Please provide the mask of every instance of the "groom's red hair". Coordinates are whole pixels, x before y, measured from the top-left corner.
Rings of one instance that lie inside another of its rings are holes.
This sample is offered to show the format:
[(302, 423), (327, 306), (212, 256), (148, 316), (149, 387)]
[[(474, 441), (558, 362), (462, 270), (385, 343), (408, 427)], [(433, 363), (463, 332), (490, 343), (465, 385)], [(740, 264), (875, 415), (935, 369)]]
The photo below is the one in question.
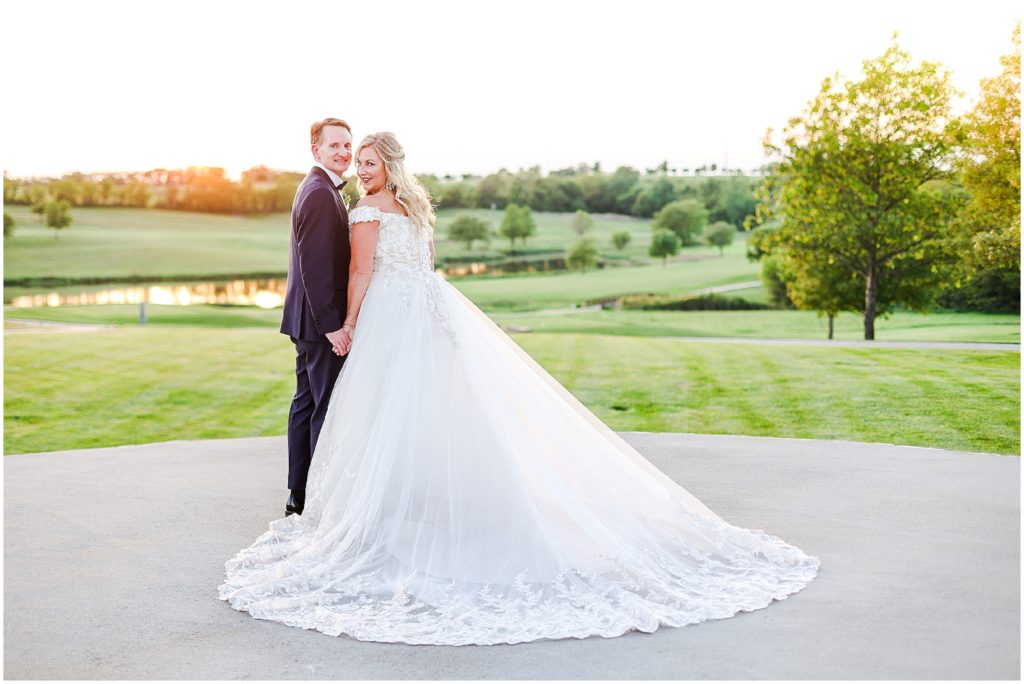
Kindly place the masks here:
[(310, 132), (311, 138), (311, 145), (319, 145), (321, 142), (321, 137), (324, 126), (340, 126), (348, 130), (351, 135), (352, 132), (350, 126), (343, 120), (336, 118), (327, 118), (312, 124)]

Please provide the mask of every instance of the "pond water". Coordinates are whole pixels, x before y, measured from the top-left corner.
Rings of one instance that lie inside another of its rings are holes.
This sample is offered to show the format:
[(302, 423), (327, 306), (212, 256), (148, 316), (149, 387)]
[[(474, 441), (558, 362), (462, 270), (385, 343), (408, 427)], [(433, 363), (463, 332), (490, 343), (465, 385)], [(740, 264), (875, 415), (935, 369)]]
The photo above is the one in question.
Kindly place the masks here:
[(478, 275), (501, 275), (519, 273), (528, 273), (566, 270), (565, 257), (558, 256), (545, 259), (519, 260), (511, 260), (495, 263), (482, 262), (470, 263), (450, 263), (437, 271), (446, 277), (460, 277)]
[(264, 308), (282, 307), (286, 288), (286, 279), (239, 280), (183, 283), (143, 283), (128, 285), (92, 286), (77, 290), (72, 287), (15, 295), (6, 304), (17, 308), (115, 304), (132, 304), (145, 303), (161, 305), (223, 304), (257, 306)]
[[(11, 288), (14, 294), (5, 291), (5, 305), (17, 308), (52, 307), (64, 306), (144, 303), (166, 305), (226, 304), (273, 308), (282, 306), (288, 281), (283, 278), (170, 283), (156, 282), (129, 284), (105, 284), (33, 289)], [(445, 278), (565, 270), (564, 257), (554, 257), (547, 259), (509, 261), (497, 263), (478, 262), (474, 263), (452, 264), (436, 270)]]

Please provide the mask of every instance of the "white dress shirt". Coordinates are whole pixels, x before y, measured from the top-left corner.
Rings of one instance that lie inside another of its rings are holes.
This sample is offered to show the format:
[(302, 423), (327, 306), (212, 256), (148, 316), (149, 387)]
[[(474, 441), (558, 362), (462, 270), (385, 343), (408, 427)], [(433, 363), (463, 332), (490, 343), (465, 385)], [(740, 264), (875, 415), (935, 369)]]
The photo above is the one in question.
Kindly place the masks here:
[(336, 174), (321, 163), (319, 162), (314, 162), (314, 166), (318, 167), (325, 171), (332, 182), (336, 188), (343, 182), (343, 179)]

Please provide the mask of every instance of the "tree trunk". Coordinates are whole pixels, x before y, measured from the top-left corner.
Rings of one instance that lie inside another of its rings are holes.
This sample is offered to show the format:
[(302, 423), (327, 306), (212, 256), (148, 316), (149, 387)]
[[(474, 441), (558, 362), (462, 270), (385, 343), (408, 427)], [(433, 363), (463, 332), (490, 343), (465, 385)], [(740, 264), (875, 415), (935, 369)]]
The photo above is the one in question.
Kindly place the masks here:
[(874, 263), (869, 263), (866, 280), (865, 306), (864, 317), (864, 340), (875, 340), (875, 331), (874, 327), (877, 305), (877, 276)]
[(831, 340), (833, 339), (834, 328), (833, 324), (834, 322), (834, 314), (828, 314), (828, 339)]

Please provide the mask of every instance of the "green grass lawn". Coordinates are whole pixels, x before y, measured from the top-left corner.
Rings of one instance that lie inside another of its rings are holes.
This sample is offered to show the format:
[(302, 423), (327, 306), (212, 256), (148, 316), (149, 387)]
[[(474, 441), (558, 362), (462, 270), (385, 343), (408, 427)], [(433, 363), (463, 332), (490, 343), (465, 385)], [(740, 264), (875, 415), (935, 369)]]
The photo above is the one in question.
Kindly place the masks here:
[[(725, 250), (725, 257), (719, 257), (716, 249), (695, 247), (684, 251), (680, 260), (634, 267), (612, 267), (584, 272), (558, 272), (520, 276), (457, 279), (451, 283), (483, 309), (490, 311), (522, 311), (573, 306), (591, 300), (638, 293), (677, 295), (700, 289), (758, 279), (759, 265), (745, 259), (745, 243), (735, 243)], [(725, 293), (736, 297), (738, 293)]]
[[(544, 316), (527, 313), (499, 313), (491, 315), (501, 326), (527, 327), (534, 332), (609, 335), (637, 337), (749, 337), (826, 339), (826, 322), (812, 312), (767, 310), (761, 311), (704, 311), (682, 312), (608, 310)], [(876, 337), (880, 340), (1020, 343), (1020, 316), (1007, 314), (896, 312), (890, 318), (876, 322)], [(261, 309), (257, 307), (204, 305), (184, 306), (146, 305), (149, 324), (160, 326), (245, 327), (278, 327), (282, 309)], [(6, 318), (76, 323), (134, 325), (138, 324), (138, 305), (125, 304), (11, 309), (5, 311)], [(862, 320), (853, 314), (842, 314), (836, 321), (836, 339), (863, 339)]]
[[(814, 312), (786, 310), (728, 311), (695, 311), (689, 312), (608, 310), (544, 316), (527, 313), (497, 313), (492, 317), (502, 325), (526, 328), (536, 332), (548, 332), (635, 336), (790, 338), (827, 339), (827, 318), (818, 318)], [(955, 313), (919, 313), (902, 311), (893, 313), (889, 318), (876, 320), (876, 339), (898, 341), (996, 342), (1020, 343), (1020, 316), (1015, 314)], [(863, 320), (853, 313), (843, 313), (835, 319), (834, 339), (844, 340), (863, 339)]]
[(197, 275), (209, 276), (263, 272), (283, 273), (288, 269), (288, 215), (280, 214), (252, 218), (148, 209), (119, 209), (77, 208), (72, 210), (73, 224), (54, 238), (54, 230), (46, 228), (24, 205), (5, 208), (16, 220), (15, 234), (4, 242), (4, 280), (61, 276), (66, 278)]
[[(150, 305), (146, 306), (147, 320), (150, 325), (167, 326), (193, 326), (226, 328), (243, 327), (277, 327), (281, 324), (282, 308), (264, 309), (252, 306), (193, 305), (188, 306)], [(110, 324), (137, 326), (139, 319), (139, 306), (135, 304), (104, 305), (5, 309), (5, 318), (49, 321), (69, 323)]]
[(867, 441), (1013, 454), (1020, 454), (1020, 354), (1013, 352), (714, 345), (608, 336), (535, 334), (517, 337), (524, 348), (601, 418), (617, 430), (671, 431)]
[[(247, 217), (148, 209), (78, 208), (72, 210), (73, 224), (55, 237), (54, 230), (46, 228), (26, 206), (4, 207), (16, 221), (14, 236), (5, 239), (4, 270), (6, 280), (49, 277), (78, 278), (209, 276), (255, 273), (284, 273), (287, 269), (290, 218), (286, 213)], [(646, 252), (650, 238), (650, 220), (611, 215), (597, 215), (591, 235), (605, 256), (613, 260), (647, 259)], [(488, 245), (481, 243), (466, 251), (464, 244), (447, 241), (447, 227), (457, 214), (468, 213), (479, 216), (497, 229), (503, 213), (486, 210), (446, 210), (439, 212), (435, 242), (439, 264), (449, 257), (498, 258), (509, 248), (508, 241), (495, 236)], [(536, 212), (534, 216), (539, 228), (524, 246), (529, 250), (562, 253), (579, 238), (570, 228), (571, 214)], [(610, 234), (617, 230), (627, 230), (634, 236), (629, 246), (620, 253), (610, 243)]]
[[(614, 260), (649, 260), (648, 251), (652, 232), (651, 220), (620, 215), (604, 214), (593, 214), (594, 225), (585, 235), (592, 239), (604, 258)], [(474, 209), (450, 209), (438, 211), (438, 219), (435, 228), (435, 246), (440, 261), (452, 257), (462, 259), (493, 256), (511, 249), (509, 239), (493, 234), (489, 243), (475, 242), (472, 249), (467, 250), (464, 243), (456, 243), (447, 239), (448, 227), (456, 216), (467, 214), (477, 217), (489, 225), (494, 233), (500, 227), (504, 210)], [(525, 246), (520, 240), (516, 240), (516, 249), (543, 250), (557, 252), (563, 252), (581, 237), (572, 229), (573, 213), (532, 212), (537, 225), (537, 233), (526, 241)], [(615, 249), (611, 242), (611, 234), (623, 230), (628, 231), (632, 237), (629, 243), (622, 251)], [(737, 235), (737, 239), (742, 239), (743, 235)]]
[(285, 426), (286, 407), (294, 390), (293, 355), (286, 338), (269, 330), (256, 332), (240, 330), (150, 327), (88, 333), (29, 333), (5, 335), (5, 453), (11, 453), (143, 443), (166, 440), (280, 434)]
[(727, 291), (722, 293), (721, 296), (733, 298), (732, 297), (743, 299), (749, 302), (765, 304), (770, 305), (768, 291), (760, 284), (755, 286)]
[[(1019, 353), (1004, 352), (714, 345), (617, 336), (567, 334), (527, 334), (515, 336), (520, 344), (614, 429), (719, 433), (876, 441), (1011, 454), (1019, 452)], [(219, 438), (283, 434), (293, 383), (294, 353), (287, 339), (269, 327), (237, 329), (165, 326), (133, 326), (98, 332), (6, 332), (5, 337), (5, 454), (188, 439)]]

